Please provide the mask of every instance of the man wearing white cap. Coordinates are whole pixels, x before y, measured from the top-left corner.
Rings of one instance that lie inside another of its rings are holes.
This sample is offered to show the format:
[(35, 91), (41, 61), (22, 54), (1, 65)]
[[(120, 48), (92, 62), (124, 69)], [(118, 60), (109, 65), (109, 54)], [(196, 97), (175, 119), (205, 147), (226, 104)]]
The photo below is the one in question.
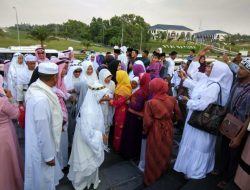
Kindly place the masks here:
[(17, 101), (20, 103), (18, 104), (23, 104), (25, 94), (28, 88), (28, 86), (29, 82), (37, 64), (36, 59), (37, 61), (36, 57), (30, 54), (29, 53), (26, 57), (25, 55), (25, 61), (27, 66), (24, 70), (20, 71), (17, 75)]
[(39, 79), (30, 86), (25, 97), (26, 106), (25, 145), (25, 183), (24, 190), (55, 190), (55, 186), (59, 184), (59, 180), (63, 177), (56, 155), (59, 150), (61, 134), (62, 131), (63, 117), (58, 98), (52, 89), (57, 83), (58, 66), (54, 63), (46, 62), (41, 62), (38, 67)]

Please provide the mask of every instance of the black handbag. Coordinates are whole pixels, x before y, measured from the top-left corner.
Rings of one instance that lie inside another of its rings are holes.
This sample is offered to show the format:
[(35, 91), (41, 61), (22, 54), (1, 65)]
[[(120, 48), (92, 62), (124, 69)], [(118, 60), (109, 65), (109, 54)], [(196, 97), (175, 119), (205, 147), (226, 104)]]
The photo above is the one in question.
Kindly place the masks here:
[[(209, 104), (207, 108), (203, 111), (198, 111), (194, 110), (188, 122), (188, 124), (195, 128), (209, 133), (214, 135), (218, 134), (219, 127), (223, 120), (227, 112), (227, 111), (226, 107), (222, 106), (221, 107), (222, 98), (221, 91), (221, 87), (219, 83), (216, 83), (219, 85), (220, 89), (219, 95), (218, 98), (217, 103), (213, 103)], [(218, 101), (219, 99), (219, 103)]]

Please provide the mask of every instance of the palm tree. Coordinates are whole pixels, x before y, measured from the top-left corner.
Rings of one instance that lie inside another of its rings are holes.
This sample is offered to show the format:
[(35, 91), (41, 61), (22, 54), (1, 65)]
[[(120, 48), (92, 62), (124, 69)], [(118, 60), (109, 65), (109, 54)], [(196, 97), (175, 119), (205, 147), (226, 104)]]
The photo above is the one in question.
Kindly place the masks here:
[(43, 46), (44, 48), (44, 41), (48, 40), (50, 35), (49, 32), (45, 26), (38, 26), (36, 27), (29, 33), (31, 37), (32, 38), (36, 40), (39, 40), (42, 48)]

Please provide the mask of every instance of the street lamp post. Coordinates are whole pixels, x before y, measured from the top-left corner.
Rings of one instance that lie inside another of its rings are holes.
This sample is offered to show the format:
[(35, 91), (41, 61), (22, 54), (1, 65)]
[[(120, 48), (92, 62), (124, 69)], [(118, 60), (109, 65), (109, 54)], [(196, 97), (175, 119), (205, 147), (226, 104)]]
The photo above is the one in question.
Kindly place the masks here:
[(124, 33), (123, 24), (122, 22), (122, 29), (121, 42), (121, 48), (123, 45), (123, 40), (124, 36), (123, 31)]
[(15, 6), (13, 6), (13, 8), (15, 11), (16, 15), (17, 29), (17, 33), (18, 43), (20, 47), (20, 37), (19, 28), (18, 19), (18, 15), (17, 10)]
[(102, 23), (102, 36), (103, 46), (104, 44), (104, 23)]
[(141, 31), (140, 36), (140, 54), (142, 50), (142, 27), (140, 26)]

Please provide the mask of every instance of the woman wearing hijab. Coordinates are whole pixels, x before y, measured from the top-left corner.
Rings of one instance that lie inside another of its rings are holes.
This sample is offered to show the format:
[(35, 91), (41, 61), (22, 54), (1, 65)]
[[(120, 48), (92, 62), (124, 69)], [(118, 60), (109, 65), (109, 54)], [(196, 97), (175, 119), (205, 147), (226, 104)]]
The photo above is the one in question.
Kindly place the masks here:
[(80, 190), (85, 189), (86, 186), (89, 189), (92, 184), (94, 189), (98, 188), (100, 182), (99, 177), (99, 168), (104, 160), (104, 147), (107, 143), (107, 138), (105, 134), (104, 121), (102, 110), (99, 102), (107, 92), (107, 88), (102, 85), (98, 83), (95, 83), (90, 85), (83, 103), (80, 110), (80, 113), (77, 118), (77, 122), (76, 129), (73, 142), (72, 150), (69, 162), (70, 167), (68, 177), (72, 183), (75, 189)]
[(142, 73), (146, 72), (146, 69), (142, 61), (141, 60), (137, 60), (137, 62), (136, 60), (132, 67), (132, 71), (130, 71), (129, 76), (130, 80), (134, 79), (132, 78), (136, 76), (137, 77), (139, 77), (139, 74)]
[(119, 67), (121, 62), (118, 60), (114, 60), (109, 63), (111, 64), (108, 64), (108, 69), (111, 73), (113, 77), (112, 76), (112, 80), (116, 83), (114, 84), (117, 84), (116, 75), (117, 70), (118, 72), (118, 67)]
[[(102, 69), (99, 74), (99, 80), (100, 84), (104, 85), (108, 90), (107, 94), (106, 95), (111, 99), (113, 99), (115, 90), (115, 84), (112, 80), (112, 75), (108, 69)], [(104, 117), (105, 133), (108, 137), (109, 136), (110, 126), (112, 126), (113, 123), (114, 109), (113, 107), (109, 106), (108, 102), (103, 101), (101, 104), (102, 109)]]
[(150, 73), (151, 79), (158, 78), (160, 78), (160, 72), (163, 66), (160, 62), (160, 54), (156, 53), (154, 53), (153, 56), (152, 60), (150, 64), (147, 69), (147, 72)]
[(92, 63), (93, 62), (88, 61), (84, 61), (82, 64), (83, 68), (83, 76), (86, 81), (88, 85), (95, 84), (93, 83), (98, 82), (98, 78), (96, 72)]
[(132, 95), (130, 99), (130, 102), (128, 106), (128, 111), (126, 117), (125, 125), (123, 131), (122, 141), (121, 146), (121, 154), (127, 159), (138, 159), (140, 155), (141, 147), (142, 134), (143, 122), (143, 111), (145, 102), (148, 100), (149, 94), (149, 90), (150, 74), (146, 73), (140, 75), (139, 85), (140, 85), (138, 90), (134, 93)]
[(97, 61), (97, 55), (93, 53), (91, 53), (88, 58), (87, 60), (91, 62), (93, 66), (94, 71), (98, 71), (97, 70), (99, 66), (98, 62)]
[[(88, 89), (88, 86), (85, 80), (84, 80), (82, 81), (81, 81), (74, 83), (74, 88), (76, 95), (76, 102), (77, 102), (75, 106), (74, 110), (68, 110), (69, 114), (68, 135), (68, 139), (69, 149), (71, 149), (73, 141), (74, 134), (76, 125), (76, 118), (79, 113), (79, 112)], [(70, 150), (69, 152), (71, 152)]]
[(113, 143), (113, 147), (116, 152), (119, 152), (120, 150), (121, 141), (122, 133), (126, 117), (127, 110), (128, 108), (127, 101), (130, 97), (132, 93), (132, 90), (130, 82), (128, 75), (125, 71), (119, 70), (121, 71), (117, 71), (116, 76), (117, 85), (115, 91), (115, 95), (114, 100), (110, 100), (110, 105), (114, 107), (115, 107), (114, 124), (115, 126)]
[(143, 122), (143, 131), (147, 136), (146, 154), (145, 161), (144, 182), (147, 186), (153, 183), (162, 176), (161, 175), (169, 169), (170, 165), (172, 148), (173, 138), (173, 121), (174, 115), (177, 120), (181, 120), (181, 113), (178, 106), (177, 102), (175, 98), (167, 95), (168, 90), (168, 86), (167, 82), (160, 78), (156, 78), (149, 82), (149, 93), (152, 94), (152, 99), (145, 103), (145, 108)]
[(9, 102), (8, 98), (11, 98), (11, 92), (5, 93), (2, 86), (3, 84), (3, 79), (0, 74), (0, 161), (1, 165), (0, 176), (0, 189), (17, 190), (22, 190), (24, 187), (23, 164), (23, 162), (21, 158), (21, 154), (16, 134), (13, 126), (12, 119), (18, 119), (19, 115), (19, 110), (17, 106), (13, 105)]
[[(83, 81), (84, 81), (84, 77), (82, 73), (83, 71), (81, 70), (83, 70), (80, 62), (76, 60), (72, 60), (74, 61), (70, 64), (66, 77), (65, 75), (64, 80), (65, 87), (68, 93), (69, 93), (73, 96), (76, 96), (75, 84), (79, 83)], [(77, 106), (75, 101), (72, 102), (70, 99), (66, 101), (66, 105), (68, 112), (68, 133), (69, 147), (71, 147), (73, 140), (73, 136), (76, 123), (76, 112)]]
[[(195, 81), (187, 78), (185, 75), (181, 74), (180, 75), (183, 81), (183, 86), (191, 90), (190, 99), (184, 96), (182, 97), (183, 101), (187, 102), (188, 113), (180, 146), (179, 151), (176, 162), (173, 168), (177, 171), (185, 174), (187, 178), (198, 179), (205, 178), (207, 174), (213, 171), (215, 163), (215, 150), (216, 136), (195, 128), (188, 124), (188, 122), (194, 110), (202, 111), (206, 109), (209, 104), (216, 102), (224, 106), (227, 102), (233, 79), (233, 75), (228, 66), (224, 63), (217, 61), (207, 66), (205, 74), (199, 81)], [(220, 91), (222, 95), (222, 102), (217, 102)]]
[(204, 73), (205, 73), (206, 68), (207, 64), (206, 62), (206, 58), (203, 54), (201, 57), (200, 55), (199, 61), (200, 67), (198, 68), (199, 72)]
[(84, 79), (82, 72), (83, 72), (82, 65), (77, 62), (79, 61), (75, 60), (74, 59), (73, 63), (70, 64), (69, 69), (66, 76), (64, 78), (64, 83), (66, 88), (68, 92), (70, 92), (74, 91), (74, 84), (78, 82), (83, 81)]
[(13, 57), (9, 68), (8, 75), (8, 89), (11, 91), (14, 101), (17, 101), (17, 80), (18, 74), (22, 72), (27, 69), (26, 63), (25, 63), (23, 55), (20, 53), (15, 53)]

